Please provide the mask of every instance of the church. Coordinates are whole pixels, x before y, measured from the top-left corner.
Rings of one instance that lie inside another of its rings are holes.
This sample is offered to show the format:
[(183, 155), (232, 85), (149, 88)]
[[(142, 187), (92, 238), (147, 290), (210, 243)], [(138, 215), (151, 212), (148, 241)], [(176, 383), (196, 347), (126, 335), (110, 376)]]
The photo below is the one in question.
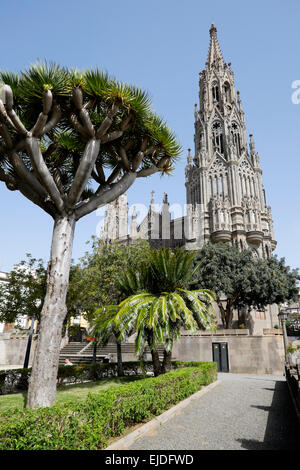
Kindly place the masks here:
[[(194, 152), (188, 151), (185, 172), (186, 201), (185, 213), (178, 217), (171, 219), (172, 208), (165, 193), (160, 209), (154, 202), (153, 192), (148, 212), (140, 224), (137, 224), (137, 215), (134, 209), (129, 225), (127, 197), (125, 193), (115, 201), (107, 206), (102, 237), (105, 241), (117, 240), (121, 243), (130, 243), (138, 238), (147, 239), (152, 247), (184, 247), (188, 249), (199, 249), (206, 243), (230, 242), (241, 249), (250, 248), (256, 257), (269, 258), (276, 246), (271, 208), (266, 201), (259, 155), (256, 150), (253, 135), (247, 136), (246, 125), (240, 94), (236, 91), (233, 71), (230, 63), (225, 62), (218, 40), (216, 27), (213, 23), (210, 29), (210, 40), (208, 56), (204, 69), (199, 75), (199, 105), (195, 104), (194, 117)], [(257, 332), (264, 328), (272, 328), (277, 322), (277, 308), (269, 306), (268, 312), (253, 312), (252, 330)]]

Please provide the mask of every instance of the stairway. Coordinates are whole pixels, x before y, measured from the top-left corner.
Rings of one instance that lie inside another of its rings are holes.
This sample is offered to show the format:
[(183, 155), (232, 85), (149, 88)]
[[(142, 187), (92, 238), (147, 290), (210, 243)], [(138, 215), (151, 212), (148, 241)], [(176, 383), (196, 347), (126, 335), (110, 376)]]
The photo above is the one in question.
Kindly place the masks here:
[[(59, 364), (64, 365), (66, 357), (67, 359), (68, 357), (73, 364), (87, 364), (92, 362), (94, 345), (93, 342), (89, 343), (79, 342), (70, 342), (63, 348), (60, 353)], [(114, 343), (110, 343), (104, 347), (98, 345), (96, 350), (97, 362), (102, 361), (104, 357), (109, 358), (109, 355), (113, 355), (113, 361), (110, 362), (115, 362), (117, 357), (117, 345)], [(125, 363), (124, 356), (127, 355), (131, 356), (128, 360), (133, 361), (137, 361), (138, 359), (135, 355), (135, 347), (134, 343), (121, 343), (123, 360)], [(160, 359), (162, 359), (164, 347), (159, 345), (158, 350)], [(147, 356), (151, 352), (147, 346), (146, 350)]]

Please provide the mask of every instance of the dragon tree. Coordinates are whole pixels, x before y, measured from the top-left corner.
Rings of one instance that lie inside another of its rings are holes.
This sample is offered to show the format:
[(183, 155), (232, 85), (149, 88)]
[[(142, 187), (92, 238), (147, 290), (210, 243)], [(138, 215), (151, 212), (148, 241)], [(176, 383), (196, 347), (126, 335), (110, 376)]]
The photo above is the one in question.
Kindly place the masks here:
[(27, 407), (49, 406), (56, 401), (56, 383), (62, 327), (66, 312), (66, 296), (68, 288), (74, 233), (76, 222), (99, 207), (111, 202), (127, 190), (137, 178), (143, 178), (158, 172), (169, 173), (181, 150), (176, 138), (164, 121), (151, 110), (151, 102), (147, 93), (136, 87), (121, 83), (98, 69), (81, 72), (46, 63), (39, 63), (18, 74), (1, 71), (0, 110), (0, 179), (10, 191), (20, 191), (25, 197), (45, 211), (53, 220), (53, 233), (48, 271), (47, 288), (41, 315), (40, 331), (33, 364), (28, 393)]

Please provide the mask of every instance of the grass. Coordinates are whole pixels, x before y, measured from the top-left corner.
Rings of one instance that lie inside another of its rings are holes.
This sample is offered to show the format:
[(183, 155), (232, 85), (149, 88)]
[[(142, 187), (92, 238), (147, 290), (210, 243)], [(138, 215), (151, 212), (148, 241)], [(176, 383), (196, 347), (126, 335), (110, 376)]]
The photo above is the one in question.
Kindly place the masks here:
[[(81, 401), (85, 399), (89, 393), (96, 393), (102, 390), (112, 387), (142, 379), (144, 377), (130, 376), (125, 377), (102, 379), (96, 382), (91, 382), (80, 384), (68, 385), (59, 387), (57, 394), (57, 399), (56, 403), (67, 403), (77, 401)], [(0, 395), (0, 412), (12, 408), (24, 408), (26, 404), (27, 392), (17, 393), (5, 395)]]

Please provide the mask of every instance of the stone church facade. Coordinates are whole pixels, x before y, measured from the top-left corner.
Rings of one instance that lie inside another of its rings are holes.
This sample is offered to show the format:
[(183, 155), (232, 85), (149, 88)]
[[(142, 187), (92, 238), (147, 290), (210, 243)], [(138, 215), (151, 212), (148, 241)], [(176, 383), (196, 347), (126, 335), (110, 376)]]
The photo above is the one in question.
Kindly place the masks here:
[[(103, 239), (107, 241), (112, 240), (129, 243), (138, 238), (148, 239), (152, 247), (166, 246), (172, 248), (183, 246), (187, 249), (199, 249), (205, 242), (230, 242), (242, 249), (251, 248), (255, 256), (268, 258), (276, 246), (271, 208), (267, 205), (265, 191), (263, 185), (259, 154), (256, 150), (253, 135), (247, 136), (245, 119), (239, 92), (235, 89), (234, 74), (229, 63), (225, 63), (217, 37), (217, 29), (213, 24), (210, 29), (210, 41), (208, 57), (205, 68), (199, 75), (199, 105), (195, 104), (194, 117), (194, 152), (188, 151), (185, 173), (186, 203), (185, 214), (172, 220), (169, 202), (166, 193), (159, 211), (154, 202), (153, 191), (148, 213), (141, 223), (137, 225), (137, 216), (134, 209), (131, 218), (131, 224), (128, 223), (128, 206), (126, 193), (108, 206), (105, 214)], [(252, 330), (262, 327), (269, 328), (278, 323), (277, 308), (270, 307), (267, 312), (254, 312), (252, 316)]]

